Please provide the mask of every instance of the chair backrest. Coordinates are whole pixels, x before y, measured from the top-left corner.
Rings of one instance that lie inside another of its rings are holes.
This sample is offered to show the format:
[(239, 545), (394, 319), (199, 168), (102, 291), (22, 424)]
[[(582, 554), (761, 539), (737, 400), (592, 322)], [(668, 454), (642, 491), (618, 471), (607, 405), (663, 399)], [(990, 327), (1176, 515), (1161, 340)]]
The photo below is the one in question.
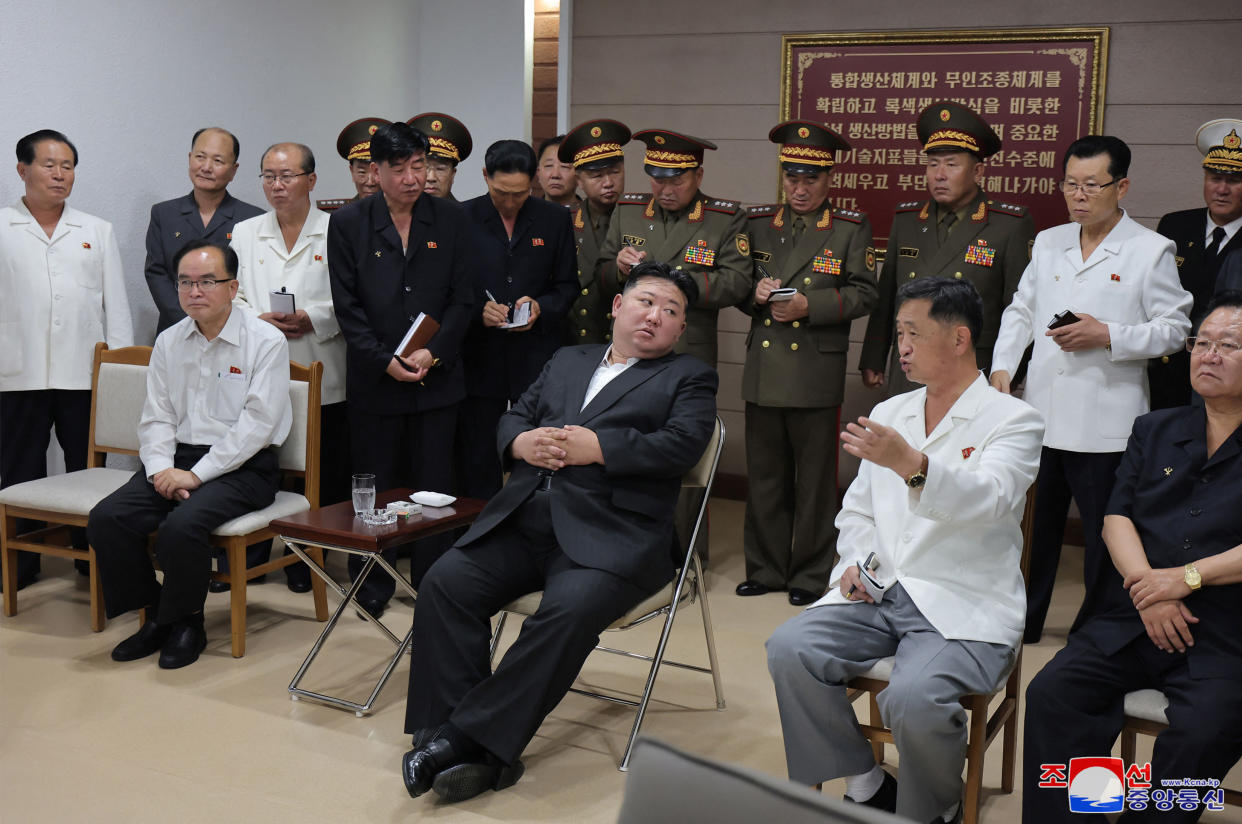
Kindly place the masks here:
[[(324, 365), (317, 360), (306, 366), (290, 361), (290, 399), (292, 407), (292, 422), (289, 434), (277, 451), (280, 468), (288, 474), (304, 478), (305, 486), (305, 495), (313, 508), (318, 507), (321, 385)], [(334, 438), (339, 433), (331, 433)]]
[(713, 433), (699, 461), (682, 479), (682, 486), (692, 488), (708, 488), (709, 493), (724, 442), (725, 429), (722, 420), (717, 416), (715, 422)]
[(93, 361), (92, 394), (87, 465), (91, 467), (104, 467), (107, 453), (137, 455), (139, 447), (138, 427), (146, 395), (146, 380), (152, 347), (136, 346), (110, 350), (105, 342), (98, 342), (95, 346)]
[(1032, 542), (1036, 495), (1036, 485), (1033, 481), (1027, 491), (1025, 508), (1021, 522), (1022, 546), (1020, 566), (1024, 584), (1028, 582), (1031, 546)]

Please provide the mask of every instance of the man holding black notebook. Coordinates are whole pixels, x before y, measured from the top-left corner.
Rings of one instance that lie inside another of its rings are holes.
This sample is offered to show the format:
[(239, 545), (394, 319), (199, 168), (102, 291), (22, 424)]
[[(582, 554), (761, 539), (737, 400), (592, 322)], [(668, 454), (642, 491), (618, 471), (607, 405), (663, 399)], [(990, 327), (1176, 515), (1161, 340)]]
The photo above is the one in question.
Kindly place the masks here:
[[(347, 344), (346, 392), (348, 399), (353, 470), (376, 474), (377, 490), (403, 486), (436, 491), (450, 490), (457, 406), (465, 395), (464, 372), (458, 354), (472, 311), (472, 227), (460, 207), (438, 198), (423, 197), (428, 137), (403, 122), (381, 126), (371, 138), (371, 160), (380, 180), (380, 192), (351, 204), (332, 215), (328, 230), (328, 261), (336, 316)], [(361, 606), (374, 616), (381, 614), (394, 590), (394, 582), (369, 577), (358, 595)], [(396, 353), (409, 328), (421, 313), (435, 320), (439, 328), (424, 346), (401, 358)], [(433, 549), (415, 549), (411, 573), (415, 587), (437, 554)]]

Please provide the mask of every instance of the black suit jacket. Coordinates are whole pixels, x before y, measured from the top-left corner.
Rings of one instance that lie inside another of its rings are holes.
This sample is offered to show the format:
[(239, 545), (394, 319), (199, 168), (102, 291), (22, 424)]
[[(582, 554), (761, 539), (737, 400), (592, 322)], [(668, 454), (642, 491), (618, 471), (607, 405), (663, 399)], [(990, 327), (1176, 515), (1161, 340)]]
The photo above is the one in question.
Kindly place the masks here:
[(159, 313), (157, 334), (186, 317), (179, 303), (175, 282), (176, 274), (172, 267), (172, 258), (189, 241), (202, 238), (214, 243), (227, 246), (235, 223), (264, 213), (262, 209), (226, 194), (207, 226), (203, 226), (193, 192), (184, 196), (155, 204), (152, 208), (146, 240), (146, 259), (144, 271), (148, 287)]
[(1222, 262), (1218, 273), (1215, 292), (1219, 293), (1228, 290), (1242, 290), (1242, 250), (1234, 250)]
[(714, 430), (717, 373), (694, 356), (673, 354), (637, 362), (608, 383), (584, 409), (580, 409), (589, 383), (606, 350), (605, 344), (561, 348), (544, 368), (538, 379), (500, 420), (496, 443), (512, 474), (457, 545), (464, 547), (500, 526), (529, 497), (541, 481), (538, 469), (506, 455), (516, 436), (535, 427), (575, 424), (591, 429), (599, 439), (604, 465), (570, 466), (555, 473), (550, 487), (552, 521), (560, 548), (577, 564), (613, 573), (651, 591), (666, 582), (673, 574), (675, 541), (674, 514), (682, 476), (698, 462)]
[[(1176, 247), (1176, 260), (1181, 285), (1193, 295), (1193, 305), (1189, 316), (1194, 328), (1202, 318), (1215, 288), (1218, 273), (1224, 257), (1231, 252), (1242, 248), (1242, 232), (1237, 233), (1219, 250), (1211, 264), (1205, 260), (1205, 234), (1208, 217), (1205, 207), (1169, 213), (1162, 217), (1156, 229), (1160, 234), (1175, 241)], [(1184, 351), (1164, 357), (1150, 360), (1148, 372), (1153, 410), (1188, 404), (1192, 400), (1189, 382), (1189, 357)]]
[[(462, 204), (477, 226), (480, 266), (475, 285), (476, 307), (463, 349), (468, 393), (473, 396), (516, 400), (536, 378), (547, 361), (564, 340), (564, 320), (578, 289), (575, 249), (570, 212), (565, 207), (532, 197), (527, 199), (517, 214), (512, 240), (507, 235), (503, 222), (487, 193)], [(511, 332), (482, 325), (481, 308), (486, 299), (485, 289), (500, 302), (512, 305), (522, 296), (530, 296), (539, 303), (541, 314), (531, 329), (523, 332)]]
[[(440, 408), (461, 401), (466, 389), (459, 349), (472, 313), (473, 273), (475, 266), (473, 227), (459, 206), (435, 197), (420, 196), (414, 206), (407, 253), (403, 254), (400, 238), (381, 192), (348, 205), (331, 215), (328, 233), (328, 259), (334, 309), (347, 345), (347, 398), (374, 414), (401, 414)], [(419, 312), (425, 312), (441, 325), (427, 347), (440, 362), (421, 383), (398, 382), (385, 372), (399, 344)]]
[[(1206, 412), (1201, 406), (1156, 411), (1136, 419), (1107, 509), (1108, 514), (1125, 516), (1134, 523), (1152, 568), (1175, 568), (1242, 545), (1242, 521), (1237, 514), (1242, 495), (1242, 427), (1235, 431), (1209, 459), (1206, 450)], [(1242, 584), (1213, 585), (1206, 585), (1185, 597), (1183, 603), (1200, 622), (1189, 625), (1195, 642), (1185, 653), (1192, 678), (1222, 677), (1242, 680)], [(1100, 650), (1110, 655), (1146, 631), (1128, 593), (1119, 586), (1117, 576), (1111, 576), (1112, 586), (1097, 595), (1097, 607), (1078, 631), (1090, 638)]]

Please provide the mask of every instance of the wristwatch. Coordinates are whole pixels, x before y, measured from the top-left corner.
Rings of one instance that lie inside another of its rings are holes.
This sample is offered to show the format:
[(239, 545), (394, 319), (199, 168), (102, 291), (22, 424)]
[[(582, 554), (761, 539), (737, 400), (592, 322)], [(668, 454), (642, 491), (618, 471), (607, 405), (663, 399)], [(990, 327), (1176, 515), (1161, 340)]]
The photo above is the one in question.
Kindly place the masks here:
[(1202, 585), (1202, 578), (1200, 573), (1192, 562), (1185, 565), (1184, 581), (1192, 591), (1198, 590)]
[(926, 481), (926, 473), (928, 466), (928, 458), (926, 454), (923, 454), (920, 469), (904, 480), (906, 484), (910, 489), (919, 489), (923, 487)]

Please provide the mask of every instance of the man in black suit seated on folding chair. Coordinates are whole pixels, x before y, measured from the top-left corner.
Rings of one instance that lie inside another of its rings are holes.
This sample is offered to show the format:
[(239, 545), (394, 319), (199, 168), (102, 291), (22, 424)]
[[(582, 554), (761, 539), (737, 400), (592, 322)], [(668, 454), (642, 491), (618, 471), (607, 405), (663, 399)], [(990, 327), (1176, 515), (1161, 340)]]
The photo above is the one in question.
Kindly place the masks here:
[[(713, 433), (718, 375), (700, 360), (671, 351), (685, 327), (685, 309), (697, 299), (695, 283), (661, 262), (636, 265), (621, 294), (613, 298), (613, 344), (563, 348), (549, 361), (536, 381), (500, 420), (496, 443), (511, 475), (468, 532), (432, 566), (422, 581), (416, 612), (405, 731), (413, 733), (415, 747), (402, 758), (403, 778), (413, 798), (433, 789), (447, 801), (458, 801), (513, 784), (524, 770), (518, 758), (546, 715), (563, 698), (604, 628), (669, 581), (674, 571), (674, 512), (682, 476), (697, 463)], [(490, 618), (516, 597), (543, 589), (540, 606), (493, 673), (489, 656)]]
[[(284, 334), (252, 313), (231, 308), (237, 293), (238, 256), (232, 249), (200, 239), (190, 241), (173, 258), (178, 296), (187, 316), (157, 336), (148, 369), (146, 399), (138, 427), (140, 468), (125, 484), (94, 507), (88, 517), (87, 536), (96, 554), (108, 618), (145, 608), (147, 619), (137, 633), (118, 644), (111, 653), (114, 661), (132, 661), (160, 652), (159, 667), (173, 669), (192, 664), (206, 646), (202, 609), (207, 594), (212, 562), (211, 531), (227, 521), (272, 503), (279, 487), (280, 473), (275, 447), (284, 442), (293, 424), (289, 392), (289, 350)], [(148, 550), (148, 535), (158, 529), (154, 552), (165, 574), (162, 585), (157, 580)]]

